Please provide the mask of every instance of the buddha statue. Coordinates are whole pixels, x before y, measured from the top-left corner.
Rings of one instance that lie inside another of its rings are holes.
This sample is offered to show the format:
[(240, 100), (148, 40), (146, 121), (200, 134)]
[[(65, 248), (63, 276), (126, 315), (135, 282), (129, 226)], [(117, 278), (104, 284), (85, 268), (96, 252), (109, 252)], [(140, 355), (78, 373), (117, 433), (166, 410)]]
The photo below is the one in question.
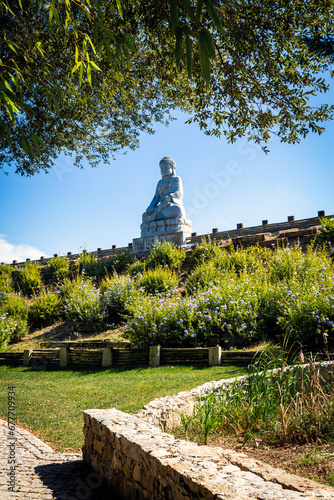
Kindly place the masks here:
[(186, 230), (189, 231), (189, 226), (191, 226), (191, 222), (185, 219), (185, 210), (182, 203), (183, 197), (183, 192), (182, 181), (180, 177), (176, 176), (176, 162), (171, 158), (166, 156), (159, 163), (162, 178), (158, 181), (155, 194), (151, 202), (142, 217), (141, 236), (150, 236), (157, 233), (161, 234), (181, 231), (185, 230), (184, 226), (187, 226)]

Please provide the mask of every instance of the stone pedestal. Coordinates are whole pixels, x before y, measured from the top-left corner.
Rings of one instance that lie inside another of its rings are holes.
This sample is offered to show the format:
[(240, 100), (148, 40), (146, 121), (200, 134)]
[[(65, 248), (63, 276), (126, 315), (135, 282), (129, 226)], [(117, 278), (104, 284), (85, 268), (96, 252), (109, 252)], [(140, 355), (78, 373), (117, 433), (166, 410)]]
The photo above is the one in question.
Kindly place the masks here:
[(186, 244), (186, 238), (191, 237), (191, 231), (179, 231), (179, 232), (164, 234), (158, 234), (133, 239), (133, 252), (141, 252), (148, 251), (158, 242), (168, 241), (172, 243), (177, 246), (182, 246)]

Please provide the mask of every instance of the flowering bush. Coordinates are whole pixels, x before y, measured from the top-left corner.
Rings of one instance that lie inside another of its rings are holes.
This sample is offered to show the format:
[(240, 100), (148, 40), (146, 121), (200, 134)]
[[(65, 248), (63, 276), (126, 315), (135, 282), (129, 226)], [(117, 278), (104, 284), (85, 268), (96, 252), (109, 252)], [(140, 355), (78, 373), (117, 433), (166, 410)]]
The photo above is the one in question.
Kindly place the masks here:
[(255, 340), (257, 336), (257, 320), (259, 305), (259, 301), (257, 291), (250, 281), (239, 282), (235, 279), (231, 279), (223, 285), (216, 285), (198, 293), (196, 299), (194, 328), (198, 333), (198, 340), (204, 345), (219, 345), (227, 347), (238, 346), (236, 345), (244, 346)]
[(135, 300), (128, 302), (128, 335), (132, 341), (138, 345), (143, 346), (153, 344), (172, 347), (197, 345), (196, 334), (193, 327), (194, 301), (190, 298), (183, 298), (163, 295), (147, 296), (142, 294)]
[(222, 250), (215, 241), (211, 241), (210, 239), (203, 238), (200, 244), (197, 244), (195, 248), (192, 253), (191, 260), (192, 264), (195, 266), (205, 261), (210, 260), (219, 261), (222, 256)]
[(15, 320), (7, 315), (0, 312), (0, 349), (4, 348), (10, 340), (15, 331), (17, 326)]
[(79, 272), (87, 276), (100, 279), (108, 275), (112, 275), (119, 272), (123, 270), (132, 263), (133, 259), (132, 254), (127, 252), (123, 252), (111, 256), (107, 259), (102, 260), (97, 258), (94, 254), (82, 253), (79, 258), (77, 264), (79, 268)]
[(21, 337), (28, 333), (28, 304), (26, 299), (19, 294), (12, 292), (8, 292), (0, 291), (0, 314), (2, 317), (7, 316), (6, 325), (9, 320), (11, 331), (13, 335), (17, 335)]
[[(186, 289), (189, 294), (193, 294), (198, 290), (208, 288), (212, 286), (220, 283), (225, 277), (225, 272), (218, 268), (215, 262), (211, 260), (207, 260), (209, 261), (204, 261), (198, 264), (189, 276), (186, 281)], [(229, 272), (229, 278), (231, 275)]]
[(158, 268), (146, 270), (142, 275), (137, 278), (137, 280), (140, 286), (145, 292), (150, 294), (163, 293), (175, 291), (178, 285), (179, 280), (177, 275), (171, 270), (167, 268), (160, 268), (156, 267)]
[(64, 256), (60, 256), (62, 257), (55, 257), (51, 259), (48, 263), (48, 266), (47, 271), (51, 273), (52, 275), (52, 280), (57, 282), (58, 281), (62, 281), (66, 278), (70, 276), (70, 262), (68, 258)]
[(90, 254), (82, 253), (79, 258), (77, 262), (77, 266), (79, 267), (79, 272), (89, 277), (102, 278), (108, 274), (108, 263), (105, 261), (98, 260), (94, 254)]
[(102, 308), (100, 301), (100, 292), (96, 288), (93, 283), (86, 278), (82, 277), (79, 277), (71, 282), (65, 280), (63, 287), (62, 293), (64, 297), (64, 302), (63, 309), (66, 319), (81, 324), (98, 322), (103, 319)]
[(140, 293), (134, 279), (126, 275), (124, 276), (115, 276), (104, 280), (101, 284), (101, 302), (105, 318), (110, 322), (119, 322), (123, 319), (124, 315), (127, 311), (127, 303), (135, 300)]
[(127, 266), (127, 271), (130, 275), (135, 276), (141, 274), (145, 271), (146, 267), (145, 265), (145, 261), (141, 260), (135, 260), (133, 263)]
[[(238, 250), (229, 254), (225, 253), (231, 260), (230, 267), (222, 265), (225, 259), (224, 251), (219, 259), (203, 260), (194, 270), (186, 282), (186, 290), (191, 296), (183, 299), (179, 294), (172, 297), (143, 297), (129, 307), (131, 314), (129, 318), (129, 335), (136, 342), (146, 343), (159, 342), (163, 345), (186, 345), (190, 343), (198, 345), (244, 346), (256, 341), (263, 340), (280, 341), (287, 332), (294, 339), (300, 341), (306, 348), (314, 351), (326, 347), (334, 347), (334, 274), (333, 265), (328, 257), (321, 251), (316, 251), (311, 248), (304, 254), (299, 247), (291, 248), (277, 248), (273, 253), (259, 249)], [(234, 264), (238, 261), (244, 264), (238, 267)], [(247, 257), (238, 257), (242, 253)]]
[(327, 242), (332, 243), (334, 243), (334, 218), (320, 218), (321, 227), (321, 231), (319, 235), (318, 236), (318, 240)]
[(175, 247), (171, 242), (166, 241), (162, 242), (157, 242), (153, 247), (148, 258), (145, 263), (147, 269), (153, 268), (161, 266), (166, 267), (173, 269), (180, 268), (185, 260), (186, 254), (184, 249)]
[(11, 291), (12, 289), (12, 269), (10, 265), (0, 265), (0, 290), (7, 291)]

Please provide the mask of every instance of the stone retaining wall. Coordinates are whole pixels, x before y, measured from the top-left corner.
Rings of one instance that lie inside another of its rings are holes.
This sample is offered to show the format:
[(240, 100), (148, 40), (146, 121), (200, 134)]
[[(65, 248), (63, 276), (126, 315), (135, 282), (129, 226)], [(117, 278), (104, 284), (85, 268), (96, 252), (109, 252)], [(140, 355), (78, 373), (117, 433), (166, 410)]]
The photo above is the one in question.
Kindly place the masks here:
[[(176, 395), (153, 400), (135, 415), (126, 414), (114, 409), (106, 410), (85, 410), (84, 415), (84, 426), (85, 444), (83, 448), (83, 457), (107, 482), (115, 494), (124, 500), (147, 499), (153, 500), (214, 499), (238, 500), (247, 499), (276, 500), (313, 499), (334, 500), (334, 489), (322, 486), (306, 479), (295, 476), (257, 461), (242, 453), (216, 447), (199, 446), (193, 443), (177, 439), (163, 431), (179, 425), (182, 412), (189, 416), (199, 396), (228, 389), (233, 383), (243, 384), (247, 377), (240, 377), (206, 383), (187, 392), (181, 392)], [(319, 369), (328, 368), (331, 363), (317, 363)]]
[(112, 490), (111, 494), (125, 500), (187, 500), (194, 499), (237, 500), (249, 499), (274, 500), (320, 499), (325, 500), (334, 499), (334, 489), (324, 487), (306, 479), (291, 475), (255, 460), (249, 459), (247, 455), (218, 447), (199, 446), (193, 443), (175, 438), (136, 416), (127, 414), (114, 409), (108, 410), (88, 410), (84, 412), (84, 424), (85, 444), (83, 448), (83, 458), (105, 479)]

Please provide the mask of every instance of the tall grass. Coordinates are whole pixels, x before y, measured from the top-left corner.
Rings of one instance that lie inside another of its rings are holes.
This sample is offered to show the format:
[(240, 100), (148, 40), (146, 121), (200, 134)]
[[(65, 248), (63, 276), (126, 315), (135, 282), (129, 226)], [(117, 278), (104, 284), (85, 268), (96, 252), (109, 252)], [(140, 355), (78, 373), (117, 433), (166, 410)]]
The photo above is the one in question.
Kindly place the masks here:
[(244, 444), (255, 436), (260, 434), (262, 441), (272, 444), (297, 442), (302, 443), (334, 439), (334, 430), (332, 424), (334, 416), (334, 402), (333, 373), (329, 370), (320, 373), (313, 357), (310, 357), (305, 365), (302, 353), (293, 354), (291, 349), (287, 352), (283, 352), (277, 357), (266, 351), (260, 353), (248, 369), (248, 377), (245, 383), (241, 385), (237, 382), (229, 389), (217, 396), (211, 395), (207, 398), (201, 398), (195, 408), (194, 414), (187, 426), (187, 433), (194, 436), (200, 433), (204, 442), (207, 442), (209, 433), (213, 431), (224, 436), (242, 436)]

